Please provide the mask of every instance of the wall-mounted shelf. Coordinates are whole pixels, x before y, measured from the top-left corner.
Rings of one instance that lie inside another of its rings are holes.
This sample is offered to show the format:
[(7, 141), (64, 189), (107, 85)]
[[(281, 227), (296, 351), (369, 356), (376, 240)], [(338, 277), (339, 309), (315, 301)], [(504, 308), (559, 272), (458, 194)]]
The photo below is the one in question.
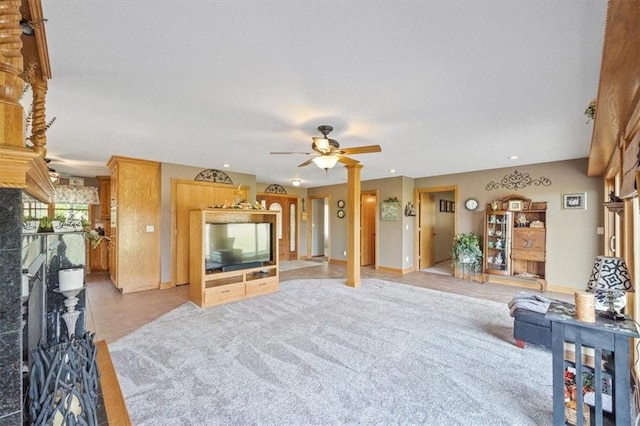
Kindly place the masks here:
[(619, 214), (617, 215), (621, 215), (624, 210), (624, 202), (620, 201), (615, 201), (617, 202), (604, 202), (603, 204), (609, 211)]

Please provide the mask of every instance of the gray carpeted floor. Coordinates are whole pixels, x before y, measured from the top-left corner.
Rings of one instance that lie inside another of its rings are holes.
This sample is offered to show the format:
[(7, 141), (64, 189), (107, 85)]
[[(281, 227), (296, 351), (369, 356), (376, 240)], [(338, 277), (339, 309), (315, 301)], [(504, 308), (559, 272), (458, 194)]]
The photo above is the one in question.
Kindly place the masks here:
[(280, 292), (203, 310), (189, 302), (110, 345), (110, 350), (134, 425), (264, 424), (269, 425), (334, 424), (535, 425), (552, 423), (551, 354), (539, 348), (519, 349), (512, 344), (512, 318), (503, 304), (368, 278), (359, 289), (346, 287), (343, 280), (298, 280), (282, 282)]

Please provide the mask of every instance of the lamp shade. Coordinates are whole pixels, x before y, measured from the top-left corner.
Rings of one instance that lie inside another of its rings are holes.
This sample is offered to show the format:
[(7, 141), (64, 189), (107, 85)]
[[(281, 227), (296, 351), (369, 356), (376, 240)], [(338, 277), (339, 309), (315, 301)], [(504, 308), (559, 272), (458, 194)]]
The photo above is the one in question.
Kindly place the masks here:
[(330, 144), (329, 143), (329, 139), (325, 137), (313, 137), (313, 143), (317, 149), (323, 152), (325, 152), (329, 151)]
[(632, 291), (633, 287), (631, 281), (629, 271), (626, 264), (622, 258), (602, 256), (597, 256), (595, 260), (593, 269), (587, 286), (589, 290), (620, 291)]
[(327, 170), (332, 168), (333, 167), (334, 167), (338, 160), (338, 157), (333, 155), (322, 155), (317, 157), (316, 157), (312, 160), (319, 168)]

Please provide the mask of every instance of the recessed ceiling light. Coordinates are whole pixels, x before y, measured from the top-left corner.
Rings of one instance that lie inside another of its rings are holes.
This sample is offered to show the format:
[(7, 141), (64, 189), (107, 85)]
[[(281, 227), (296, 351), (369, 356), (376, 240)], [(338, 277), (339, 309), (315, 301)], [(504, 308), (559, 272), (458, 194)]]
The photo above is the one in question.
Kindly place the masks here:
[(230, 166), (230, 164), (226, 164), (226, 163), (222, 165), (224, 169), (225, 168), (229, 168)]
[(397, 171), (394, 169), (390, 169), (389, 171), (390, 173), (394, 173)]
[(292, 179), (294, 180), (291, 180), (292, 185), (297, 187), (298, 186), (301, 184), (301, 180), (297, 179)]
[(512, 155), (507, 158), (510, 160), (515, 160), (519, 158), (518, 155)]

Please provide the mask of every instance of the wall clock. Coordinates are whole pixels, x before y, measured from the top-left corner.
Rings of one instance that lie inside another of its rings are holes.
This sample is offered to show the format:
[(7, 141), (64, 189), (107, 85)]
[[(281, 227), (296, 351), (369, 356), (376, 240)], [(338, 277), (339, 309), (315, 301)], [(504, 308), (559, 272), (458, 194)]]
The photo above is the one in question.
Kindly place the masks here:
[(468, 210), (472, 211), (477, 209), (479, 204), (478, 200), (474, 198), (470, 198), (465, 201), (465, 206)]
[(338, 200), (337, 202), (337, 206), (340, 208), (344, 208), (345, 204), (344, 200)]
[(344, 218), (345, 214), (343, 210), (338, 210), (337, 212), (337, 216), (340, 218)]

